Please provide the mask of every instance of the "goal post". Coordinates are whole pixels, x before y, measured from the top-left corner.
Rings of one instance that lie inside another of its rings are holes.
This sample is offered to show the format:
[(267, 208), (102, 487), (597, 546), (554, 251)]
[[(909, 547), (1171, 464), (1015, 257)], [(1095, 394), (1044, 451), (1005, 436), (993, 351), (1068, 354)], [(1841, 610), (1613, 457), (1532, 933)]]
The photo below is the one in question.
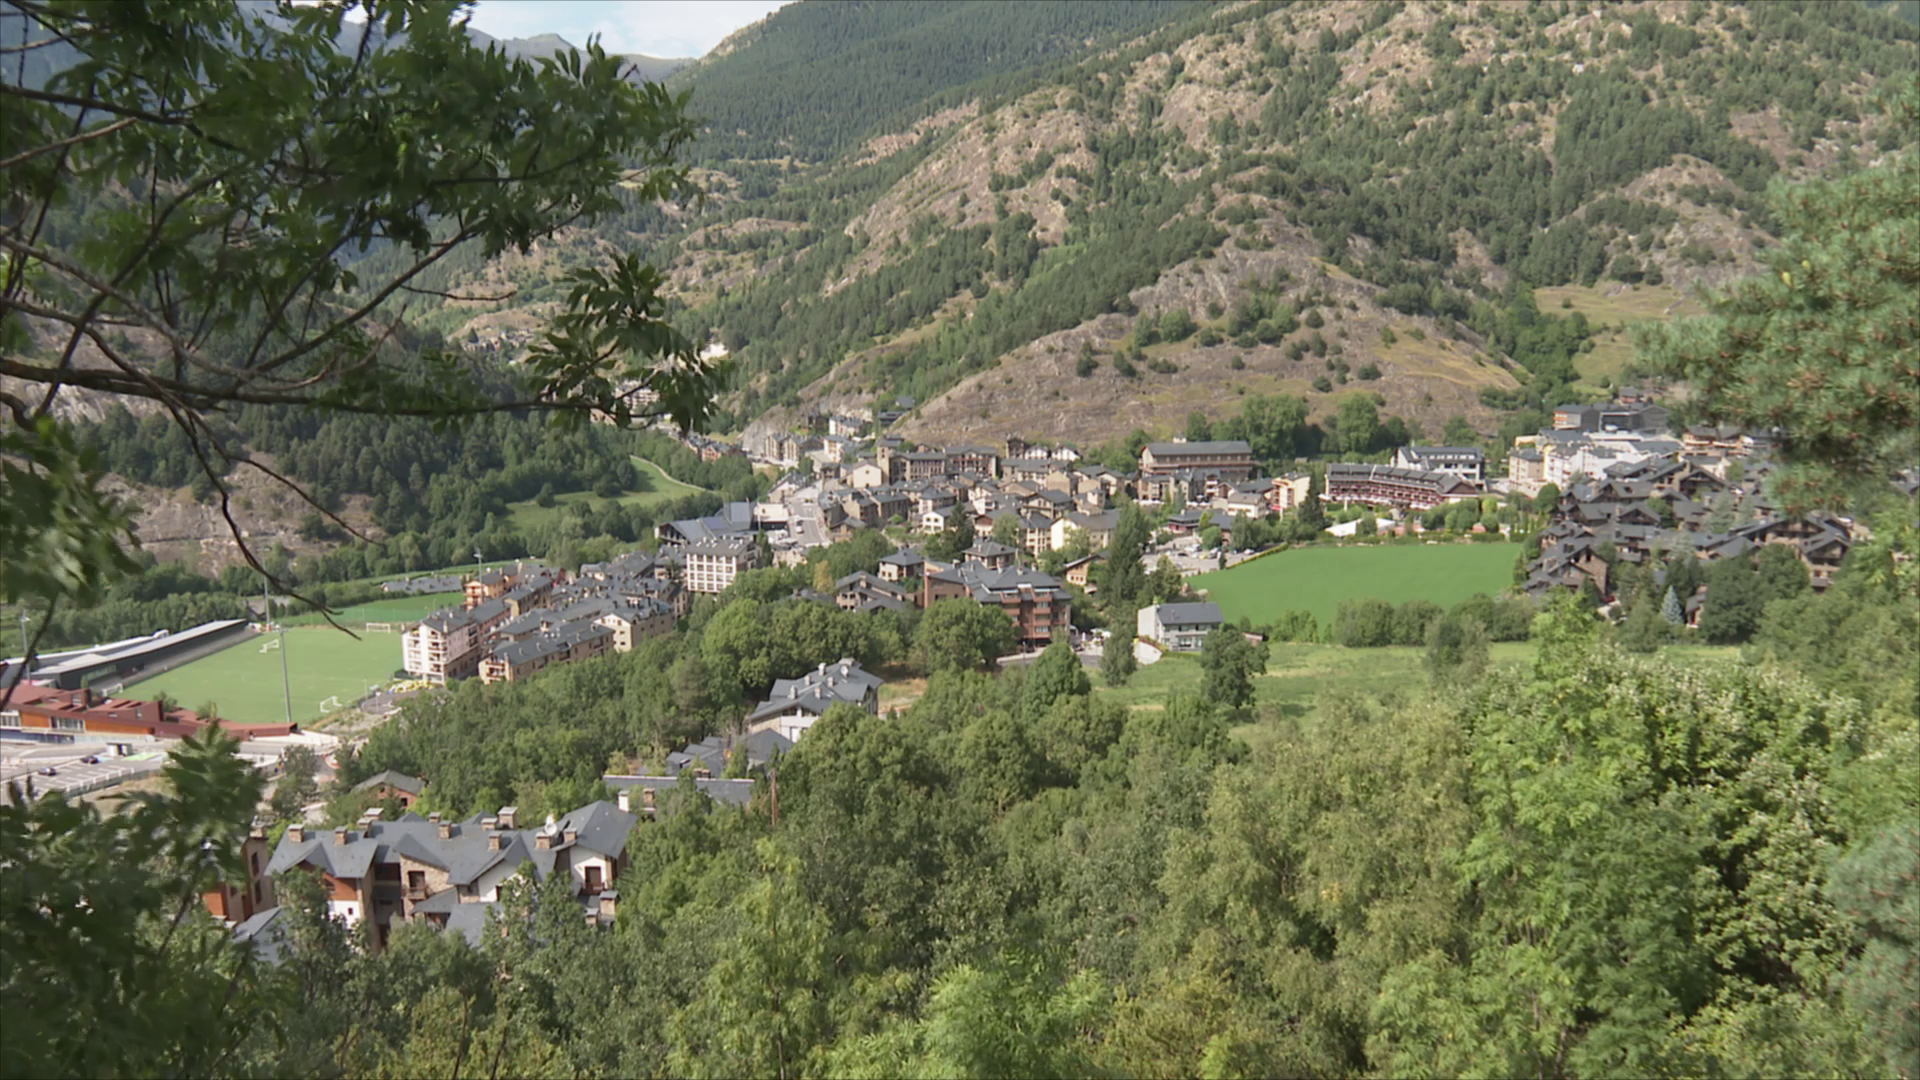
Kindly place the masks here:
[(399, 632), (399, 628), (402, 624), (390, 622), (368, 622), (364, 624), (364, 632), (375, 633), (392, 633)]

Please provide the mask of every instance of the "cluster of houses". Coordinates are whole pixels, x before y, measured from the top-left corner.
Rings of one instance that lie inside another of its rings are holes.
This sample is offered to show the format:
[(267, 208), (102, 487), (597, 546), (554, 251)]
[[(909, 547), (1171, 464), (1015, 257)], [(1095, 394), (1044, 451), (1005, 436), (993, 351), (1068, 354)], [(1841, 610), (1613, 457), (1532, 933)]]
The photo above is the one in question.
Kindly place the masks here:
[[(1788, 518), (1750, 482), (1768, 472), (1765, 460), (1749, 461), (1744, 486), (1733, 486), (1719, 473), (1669, 457), (1611, 467), (1599, 480), (1579, 482), (1563, 493), (1541, 535), (1541, 553), (1529, 567), (1523, 590), (1538, 596), (1559, 588), (1578, 589), (1589, 582), (1602, 597), (1610, 593), (1608, 549), (1618, 561), (1639, 565), (1686, 555), (1708, 562), (1748, 555), (1764, 544), (1786, 544), (1806, 567), (1814, 589), (1825, 590), (1855, 539), (1853, 523), (1846, 518), (1819, 513)], [(1685, 598), (1689, 623), (1696, 622), (1704, 597)]]
[(1626, 468), (1655, 460), (1671, 460), (1721, 470), (1726, 460), (1767, 453), (1772, 441), (1765, 435), (1734, 428), (1697, 427), (1676, 438), (1669, 429), (1669, 411), (1644, 400), (1637, 392), (1626, 390), (1620, 401), (1607, 405), (1568, 405), (1555, 408), (1552, 426), (1515, 439), (1508, 457), (1509, 488), (1532, 497), (1549, 483), (1564, 491), (1582, 478), (1602, 477), (1617, 467)]
[(602, 564), (587, 564), (575, 575), (529, 562), (482, 573), (464, 583), (465, 604), (430, 614), (402, 635), (402, 667), (412, 677), (437, 684), (477, 675), (486, 682), (518, 680), (557, 664), (613, 652), (630, 651), (639, 640), (670, 632), (687, 607), (687, 597), (668, 563), (642, 551)]
[[(1239, 514), (1254, 517), (1294, 509), (1306, 496), (1310, 479), (1304, 474), (1264, 479), (1245, 440), (1152, 443), (1143, 449), (1138, 470), (1122, 472), (1085, 460), (1071, 447), (1049, 448), (1010, 438), (1002, 449), (980, 446), (912, 448), (891, 435), (811, 453), (812, 476), (789, 472), (751, 512), (756, 527), (771, 532), (771, 559), (780, 564), (799, 564), (809, 547), (848, 539), (861, 530), (897, 526), (925, 536), (950, 530), (964, 517), (978, 535), (987, 535), (1010, 519), (1014, 547), (1035, 558), (1070, 547), (1081, 537), (1090, 552), (1106, 547), (1116, 522), (1115, 502), (1123, 495), (1150, 506), (1176, 502), (1192, 510), (1194, 520), (1207, 511), (1224, 522)], [(818, 438), (780, 435), (767, 442), (779, 454)]]
[(618, 895), (614, 885), (628, 865), (627, 842), (642, 815), (618, 804), (598, 801), (531, 828), (522, 826), (514, 806), (460, 820), (408, 811), (389, 821), (381, 808), (369, 809), (355, 825), (316, 830), (299, 821), (287, 827), (276, 845), (269, 843), (265, 828), (256, 825), (241, 847), (247, 878), (202, 897), (210, 912), (234, 925), (236, 936), (272, 963), (282, 957), (288, 940), (274, 879), (291, 872), (306, 871), (319, 875), (328, 914), (349, 926), (369, 924), (372, 948), (384, 948), (396, 923), (421, 922), (462, 934), (477, 944), (489, 913), (499, 906), (503, 885), (529, 865), (538, 881), (564, 876), (588, 924), (607, 925), (614, 919)]
[(877, 714), (880, 679), (847, 658), (790, 679), (777, 680), (768, 696), (747, 715), (742, 737), (711, 736), (668, 755), (663, 775), (610, 774), (602, 778), (615, 800), (595, 802), (533, 828), (522, 826), (515, 806), (461, 820), (411, 810), (428, 786), (423, 779), (389, 771), (363, 780), (354, 791), (401, 806), (399, 818), (389, 821), (384, 807), (369, 808), (354, 826), (312, 830), (302, 823), (291, 824), (274, 846), (257, 824), (241, 847), (248, 877), (202, 895), (204, 905), (270, 962), (279, 960), (288, 942), (274, 882), (280, 875), (301, 870), (319, 875), (328, 914), (350, 926), (368, 923), (372, 947), (383, 949), (396, 923), (419, 922), (461, 933), (476, 944), (491, 912), (499, 906), (503, 884), (529, 867), (538, 882), (563, 877), (589, 925), (610, 925), (617, 911), (617, 882), (628, 866), (627, 843), (634, 826), (672, 810), (669, 794), (687, 785), (724, 805), (746, 805), (753, 797), (754, 779), (725, 775), (738, 756), (747, 773), (760, 772), (783, 755), (832, 707), (847, 706)]

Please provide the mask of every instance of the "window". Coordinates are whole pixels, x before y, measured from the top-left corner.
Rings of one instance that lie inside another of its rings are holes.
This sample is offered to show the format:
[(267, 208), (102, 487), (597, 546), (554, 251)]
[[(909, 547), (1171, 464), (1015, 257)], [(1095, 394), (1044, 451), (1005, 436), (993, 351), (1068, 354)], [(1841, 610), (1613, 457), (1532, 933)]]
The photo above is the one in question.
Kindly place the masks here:
[(53, 729), (57, 731), (80, 732), (85, 730), (84, 721), (78, 718), (56, 716), (52, 718)]
[(20, 713), (16, 710), (0, 711), (0, 728), (9, 729), (17, 729), (21, 727)]

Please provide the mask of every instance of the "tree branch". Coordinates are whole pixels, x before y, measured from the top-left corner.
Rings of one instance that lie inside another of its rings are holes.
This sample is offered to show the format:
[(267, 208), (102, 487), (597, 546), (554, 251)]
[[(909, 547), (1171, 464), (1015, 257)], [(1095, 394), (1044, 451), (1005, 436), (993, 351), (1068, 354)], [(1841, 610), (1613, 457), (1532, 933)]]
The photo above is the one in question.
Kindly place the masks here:
[(0, 159), (0, 172), (48, 153), (63, 150), (82, 143), (113, 134), (130, 126), (136, 121), (130, 117), (64, 139), (22, 152), (6, 159)]

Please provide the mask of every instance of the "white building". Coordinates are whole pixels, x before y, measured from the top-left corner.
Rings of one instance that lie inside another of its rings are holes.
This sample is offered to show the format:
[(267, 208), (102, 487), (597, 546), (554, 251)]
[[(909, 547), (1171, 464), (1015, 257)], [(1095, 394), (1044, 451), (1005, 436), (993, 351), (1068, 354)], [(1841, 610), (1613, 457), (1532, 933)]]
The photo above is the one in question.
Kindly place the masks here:
[(1477, 483), (1485, 483), (1485, 456), (1478, 447), (1431, 446), (1404, 446), (1396, 450), (1392, 464), (1401, 468), (1446, 472), (1465, 477)]
[(744, 534), (717, 535), (688, 544), (684, 549), (683, 587), (693, 593), (719, 593), (730, 587), (739, 573), (758, 566), (758, 549), (752, 537)]
[(1225, 623), (1224, 617), (1218, 605), (1210, 602), (1161, 604), (1142, 608), (1137, 613), (1137, 636), (1162, 644), (1174, 651), (1192, 652), (1200, 649), (1207, 634)]

